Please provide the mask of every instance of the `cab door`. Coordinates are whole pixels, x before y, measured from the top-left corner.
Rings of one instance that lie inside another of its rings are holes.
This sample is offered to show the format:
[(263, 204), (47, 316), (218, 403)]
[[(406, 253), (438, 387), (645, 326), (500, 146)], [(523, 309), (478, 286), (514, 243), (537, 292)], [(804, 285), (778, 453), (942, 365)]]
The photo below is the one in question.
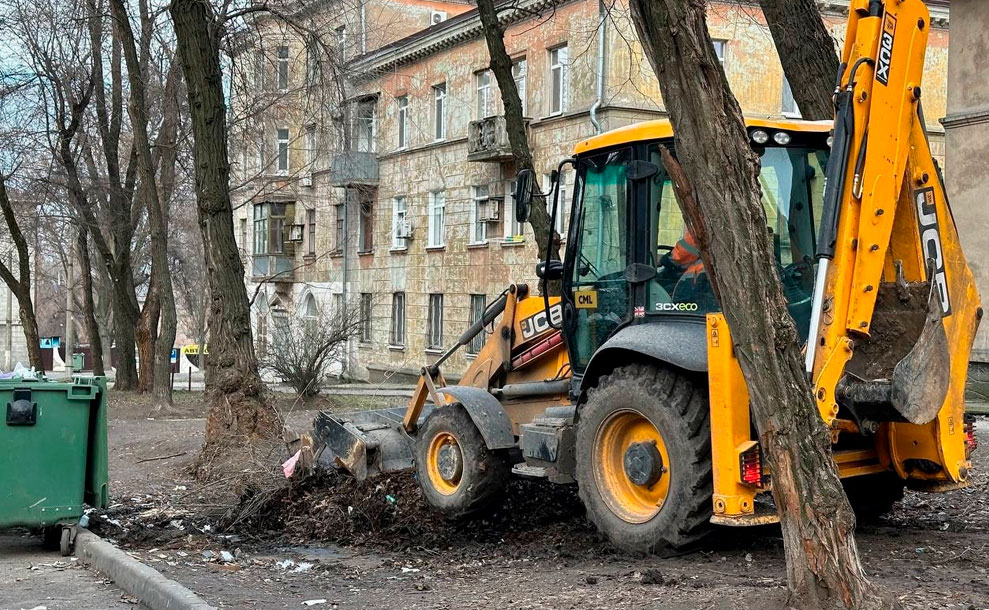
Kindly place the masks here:
[(629, 285), (625, 277), (630, 258), (631, 213), (632, 185), (626, 175), (632, 156), (632, 148), (621, 148), (581, 158), (577, 164), (576, 198), (571, 219), (566, 269), (572, 270), (564, 279), (564, 313), (572, 366), (577, 374), (583, 371), (593, 354), (629, 317)]

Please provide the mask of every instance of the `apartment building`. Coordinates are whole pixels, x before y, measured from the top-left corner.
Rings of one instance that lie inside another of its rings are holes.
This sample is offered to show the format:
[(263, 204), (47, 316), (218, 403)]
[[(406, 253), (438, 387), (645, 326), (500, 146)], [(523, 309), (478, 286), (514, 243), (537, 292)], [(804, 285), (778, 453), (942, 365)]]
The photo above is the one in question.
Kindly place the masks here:
[[(243, 183), (235, 186), (239, 238), (250, 263), (247, 283), (266, 297), (255, 301), (255, 328), (259, 342), (269, 341), (276, 316), (313, 315), (323, 306), (337, 313), (348, 307), (359, 307), (364, 324), (345, 365), (348, 375), (376, 380), (414, 373), (443, 350), (512, 282), (535, 283), (536, 248), (530, 226), (515, 223), (511, 196), (516, 168), (508, 145), (497, 84), (487, 67), (488, 57), (476, 12), (468, 4), (406, 3), (367, 1), (366, 12), (392, 20), (403, 11), (429, 26), (389, 38), (383, 26), (374, 28), (377, 42), (346, 58), (341, 71), (346, 83), (333, 93), (303, 86), (292, 93), (292, 67), (305, 68), (288, 36), (264, 65), (275, 80), (286, 85), (284, 96), (258, 113), (265, 125), (261, 139), (275, 147), (268, 155), (252, 153), (266, 169), (242, 171)], [(519, 0), (502, 17), (536, 167), (545, 182), (578, 141), (601, 131), (665, 115), (658, 84), (642, 52), (624, 2), (607, 7), (592, 0)], [(708, 17), (715, 48), (745, 113), (754, 116), (800, 116), (763, 18), (755, 2), (711, 2)], [(948, 10), (931, 2), (935, 16), (925, 78), (925, 110), (936, 154), (943, 155), (943, 132), (937, 120), (945, 115)], [(821, 2), (829, 27), (837, 41), (842, 39), (847, 2)], [(463, 370), (484, 339), (480, 338), (446, 365), (450, 377)], [(571, 193), (572, 178), (563, 175), (564, 198)], [(565, 213), (557, 226), (563, 234), (567, 221)], [(315, 94), (324, 101), (306, 107)]]

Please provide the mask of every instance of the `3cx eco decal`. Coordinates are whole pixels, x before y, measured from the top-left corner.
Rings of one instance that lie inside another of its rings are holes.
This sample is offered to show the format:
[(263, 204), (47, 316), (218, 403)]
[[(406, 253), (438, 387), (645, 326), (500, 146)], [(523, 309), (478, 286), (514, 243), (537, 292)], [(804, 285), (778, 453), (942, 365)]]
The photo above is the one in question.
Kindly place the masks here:
[(951, 315), (951, 306), (945, 270), (945, 264), (940, 233), (934, 189), (929, 187), (917, 190), (914, 193), (922, 251), (926, 260), (933, 260), (934, 268), (930, 278), (938, 295), (942, 308), (943, 316)]
[(660, 302), (655, 304), (655, 311), (670, 312), (694, 312), (698, 310), (698, 303), (664, 303)]
[(523, 340), (527, 340), (551, 328), (550, 323), (554, 326), (559, 327), (563, 319), (562, 308), (558, 303), (549, 309), (549, 315), (548, 319), (546, 309), (540, 311), (534, 315), (522, 320), (520, 324)]
[(896, 17), (887, 12), (884, 18), (883, 28), (878, 55), (877, 69), (876, 74), (876, 80), (885, 86), (888, 86), (891, 68), (892, 54), (896, 28)]

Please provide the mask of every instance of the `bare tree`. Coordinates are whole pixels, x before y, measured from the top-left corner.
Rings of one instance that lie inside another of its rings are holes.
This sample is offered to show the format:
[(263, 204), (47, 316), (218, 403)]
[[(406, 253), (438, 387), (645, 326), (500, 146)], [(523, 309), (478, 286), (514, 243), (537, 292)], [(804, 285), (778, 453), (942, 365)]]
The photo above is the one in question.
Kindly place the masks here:
[(220, 54), (221, 39), (224, 31), (223, 19), (206, 0), (173, 0), (169, 10), (173, 21), (188, 94), (194, 144), (197, 206), (207, 264), (207, 275), (210, 289), (209, 326), (210, 356), (206, 361), (206, 381), (210, 404), (206, 430), (206, 449), (239, 441), (273, 437), (278, 431), (277, 414), (265, 398), (253, 344), (249, 303), (244, 282), (244, 269), (235, 241), (229, 185), (230, 169), (228, 158), (226, 110)]
[(782, 524), (789, 586), (794, 606), (810, 608), (887, 608), (891, 605), (864, 576), (854, 537), (855, 520), (843, 490), (831, 454), (830, 435), (817, 410), (803, 366), (796, 327), (786, 307), (780, 281), (772, 265), (773, 256), (758, 179), (759, 159), (750, 148), (739, 104), (730, 89), (708, 33), (705, 0), (632, 0), (631, 9), (639, 37), (656, 74), (674, 127), (677, 161), (667, 152), (664, 158), (689, 227), (699, 243), (707, 270), (729, 324), (751, 398), (751, 408), (773, 477), (773, 494)]
[[(513, 3), (502, 4), (496, 7), (495, 0), (477, 0), (479, 17), (490, 57), (490, 68), (497, 81), (504, 105), (506, 129), (516, 166), (516, 172), (523, 169), (534, 170), (533, 159), (527, 138), (527, 133), (522, 104), (516, 83), (512, 74), (512, 61), (504, 44), (504, 28), (499, 20), (498, 11), (515, 8)], [(532, 228), (538, 247), (539, 261), (559, 260), (560, 237), (554, 229), (551, 233), (551, 217), (540, 197), (532, 207), (528, 221)], [(555, 282), (550, 285), (550, 293), (558, 293), (560, 286)]]
[(814, 0), (758, 0), (767, 21), (795, 100), (804, 118), (814, 120), (834, 118), (834, 105), (832, 99), (839, 66), (838, 56), (835, 51), (835, 42), (825, 27), (818, 3)]
[(88, 231), (84, 225), (79, 227), (76, 247), (83, 298), (83, 305), (82, 309), (93, 361), (93, 374), (100, 376), (105, 375), (105, 369), (102, 340), (99, 327), (95, 313), (96, 306), (93, 291), (93, 280), (88, 238)]
[(0, 206), (8, 232), (17, 253), (17, 275), (0, 259), (0, 277), (17, 299), (21, 323), (27, 346), (30, 365), (39, 371), (43, 370), (40, 347), (40, 340), (37, 321), (31, 296), (31, 259), (28, 245), (17, 219), (18, 215), (15, 211), (8, 192), (6, 177), (0, 171)]
[(274, 331), (275, 339), (265, 353), (259, 355), (262, 369), (272, 372), (291, 385), (301, 397), (310, 397), (318, 394), (333, 364), (340, 363), (345, 356), (347, 343), (358, 337), (363, 326), (363, 321), (358, 303), (354, 303), (333, 315), (321, 310), (316, 316), (298, 315), (276, 320)]

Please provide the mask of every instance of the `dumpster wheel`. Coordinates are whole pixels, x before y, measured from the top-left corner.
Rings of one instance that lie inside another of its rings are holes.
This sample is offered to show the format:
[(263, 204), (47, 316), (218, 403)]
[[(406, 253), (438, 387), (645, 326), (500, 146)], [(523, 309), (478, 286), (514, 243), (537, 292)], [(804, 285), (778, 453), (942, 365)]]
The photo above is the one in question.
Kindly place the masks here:
[(509, 477), (509, 467), (501, 455), (489, 450), (466, 410), (459, 405), (448, 405), (433, 411), (418, 434), (415, 446), (417, 479), (428, 503), (448, 518), (462, 518), (494, 507)]
[(72, 528), (68, 527), (62, 527), (61, 530), (60, 541), (59, 546), (60, 554), (64, 557), (71, 555), (73, 548), (73, 535)]

